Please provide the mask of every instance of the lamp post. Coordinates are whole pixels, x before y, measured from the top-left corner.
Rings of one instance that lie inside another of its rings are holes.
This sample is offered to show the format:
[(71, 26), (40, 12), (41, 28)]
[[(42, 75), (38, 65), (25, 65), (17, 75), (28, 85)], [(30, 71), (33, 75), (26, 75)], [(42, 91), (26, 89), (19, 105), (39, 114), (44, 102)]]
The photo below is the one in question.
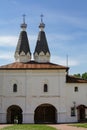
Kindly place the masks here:
[(74, 108), (76, 108), (76, 102), (74, 101), (73, 100)]
[(76, 102), (74, 100), (73, 102), (74, 108), (73, 106), (74, 110), (74, 117), (76, 115), (75, 111), (76, 107)]

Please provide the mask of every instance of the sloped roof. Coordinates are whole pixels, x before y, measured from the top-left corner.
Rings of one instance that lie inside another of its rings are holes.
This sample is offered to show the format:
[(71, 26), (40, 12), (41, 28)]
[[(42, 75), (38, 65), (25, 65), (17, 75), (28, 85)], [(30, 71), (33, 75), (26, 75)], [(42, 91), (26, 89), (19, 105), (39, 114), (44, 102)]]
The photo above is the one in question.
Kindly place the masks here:
[(21, 54), (20, 53), (23, 51), (26, 55), (27, 53), (31, 54), (28, 40), (27, 33), (26, 31), (21, 31), (17, 45), (15, 53)]
[(50, 53), (47, 41), (46, 36), (44, 31), (40, 31), (38, 37), (35, 49), (34, 54), (37, 53), (39, 54), (40, 52), (44, 52), (46, 55), (47, 51), (50, 55)]
[(19, 70), (23, 70), (34, 69), (38, 69), (36, 70), (40, 69), (44, 69), (42, 70), (47, 69), (52, 69), (50, 70), (59, 69), (65, 69), (66, 71), (70, 68), (63, 66), (51, 63), (47, 62), (49, 63), (40, 63), (33, 61), (31, 61), (27, 63), (14, 62), (14, 63), (2, 66), (0, 66), (0, 70), (15, 70), (13, 69)]
[(66, 80), (67, 83), (87, 83), (87, 80), (80, 78), (74, 77), (76, 76), (67, 75)]

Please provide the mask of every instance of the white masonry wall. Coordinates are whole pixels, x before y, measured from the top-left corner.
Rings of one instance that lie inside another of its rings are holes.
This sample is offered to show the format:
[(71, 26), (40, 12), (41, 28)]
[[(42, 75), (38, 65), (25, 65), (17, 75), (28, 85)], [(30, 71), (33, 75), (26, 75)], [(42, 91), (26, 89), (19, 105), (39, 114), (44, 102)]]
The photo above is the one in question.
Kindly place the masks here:
[[(35, 110), (39, 105), (44, 104), (50, 104), (54, 106), (56, 108), (57, 112), (57, 123), (76, 122), (78, 121), (77, 108), (78, 105), (85, 104), (83, 105), (87, 106), (87, 84), (85, 83), (66, 83), (66, 74), (65, 70), (0, 70), (0, 123), (7, 123), (7, 110), (10, 106), (15, 105), (19, 106), (22, 109), (23, 113), (23, 123), (34, 123), (34, 114)], [(71, 107), (75, 106), (74, 105), (73, 102), (76, 102), (76, 109), (75, 107), (76, 116), (72, 117), (71, 114)], [(15, 92), (13, 92), (13, 84), (17, 84), (18, 88), (18, 90), (15, 94)], [(43, 88), (44, 84), (47, 84), (48, 86), (48, 92), (43, 92)], [(78, 92), (75, 92), (73, 88), (77, 86), (78, 88)]]
[[(39, 105), (47, 103), (52, 105), (56, 108), (57, 112), (57, 123), (66, 122), (66, 103), (65, 96), (66, 98), (65, 88), (66, 90), (65, 81), (66, 81), (65, 74), (66, 76), (65, 70), (4, 70), (0, 71), (0, 96), (0, 118), (1, 118), (0, 123), (6, 123), (7, 121), (6, 117), (7, 115), (7, 109), (12, 105), (17, 105), (22, 109), (23, 113), (23, 123), (34, 123), (34, 112), (35, 110)], [(17, 84), (18, 88), (18, 90), (15, 94), (13, 91), (13, 84)], [(48, 85), (48, 92), (44, 93), (43, 90), (43, 85), (46, 84)]]
[[(66, 86), (66, 102), (67, 116), (67, 122), (78, 122), (78, 118), (77, 107), (81, 105), (83, 105), (87, 106), (87, 83), (67, 83)], [(75, 110), (76, 116), (71, 116), (71, 107), (74, 107), (74, 101), (76, 103), (75, 106)], [(78, 92), (75, 92), (74, 89), (76, 87), (78, 87)]]

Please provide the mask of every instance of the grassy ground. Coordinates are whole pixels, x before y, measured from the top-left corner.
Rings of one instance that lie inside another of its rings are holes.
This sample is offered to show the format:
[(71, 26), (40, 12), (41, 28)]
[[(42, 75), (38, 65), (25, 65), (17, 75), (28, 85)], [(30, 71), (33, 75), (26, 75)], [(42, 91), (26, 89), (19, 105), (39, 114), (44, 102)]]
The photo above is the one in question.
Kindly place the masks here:
[(87, 128), (87, 123), (78, 123), (76, 124), (71, 125), (73, 126), (80, 127)]
[(56, 129), (49, 126), (43, 125), (31, 125), (25, 124), (19, 125), (20, 124), (16, 125), (15, 125), (7, 127), (0, 129), (1, 130), (56, 130)]

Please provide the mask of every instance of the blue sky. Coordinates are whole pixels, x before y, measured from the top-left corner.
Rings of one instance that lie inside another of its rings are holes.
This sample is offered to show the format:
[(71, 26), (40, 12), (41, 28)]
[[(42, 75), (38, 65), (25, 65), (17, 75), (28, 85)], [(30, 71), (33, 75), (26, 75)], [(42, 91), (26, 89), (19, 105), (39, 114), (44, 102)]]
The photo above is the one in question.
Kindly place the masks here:
[(70, 68), (70, 74), (81, 73), (87, 72), (87, 0), (0, 0), (0, 65), (2, 65), (14, 62), (14, 54), (18, 39), (21, 29), (20, 30), (20, 25), (22, 22), (22, 14), (26, 14), (26, 22), (28, 25), (27, 30), (31, 51), (33, 54), (39, 30), (38, 26), (40, 22), (40, 15), (44, 13), (44, 17), (43, 20), (46, 26), (45, 29), (47, 39), (48, 43), (51, 53), (51, 62), (54, 62), (61, 65), (66, 65), (66, 58), (68, 54), (68, 64)]

